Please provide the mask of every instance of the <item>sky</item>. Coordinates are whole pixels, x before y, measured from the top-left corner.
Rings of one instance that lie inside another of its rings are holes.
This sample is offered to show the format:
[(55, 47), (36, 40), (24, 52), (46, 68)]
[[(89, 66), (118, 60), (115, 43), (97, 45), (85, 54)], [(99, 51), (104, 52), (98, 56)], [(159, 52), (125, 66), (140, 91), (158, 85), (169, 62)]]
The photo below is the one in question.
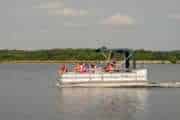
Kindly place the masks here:
[(0, 49), (26, 49), (24, 50), (39, 49), (64, 48), (97, 48), (102, 46), (106, 46), (110, 48), (128, 48), (137, 49), (160, 50), (180, 50), (180, 0), (0, 0)]

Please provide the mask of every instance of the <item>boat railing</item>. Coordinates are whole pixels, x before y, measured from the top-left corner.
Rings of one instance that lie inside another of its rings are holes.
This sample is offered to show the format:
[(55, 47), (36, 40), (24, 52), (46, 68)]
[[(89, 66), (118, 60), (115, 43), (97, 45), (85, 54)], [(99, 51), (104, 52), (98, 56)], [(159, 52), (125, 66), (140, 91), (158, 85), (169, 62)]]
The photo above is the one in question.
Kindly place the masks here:
[(125, 72), (131, 72), (134, 70), (131, 68), (128, 69), (123, 66), (123, 64), (117, 64), (112, 68), (114, 69), (110, 71), (106, 71), (105, 68), (105, 66), (101, 65), (103, 66), (98, 66), (95, 68), (87, 68), (85, 71), (79, 72), (75, 70), (74, 70), (72, 66), (70, 68), (69, 66), (67, 72), (63, 72), (66, 73), (110, 73)]
[(140, 76), (136, 70), (134, 71), (128, 72), (124, 71), (116, 72), (105, 72), (101, 71), (89, 72), (82, 73), (76, 72), (68, 72), (60, 77), (59, 80), (65, 80), (66, 82), (67, 76), (68, 76), (74, 80), (76, 81), (80, 81), (82, 80), (83, 82), (83, 79), (87, 79), (87, 81), (96, 81), (96, 79), (99, 80), (103, 81), (105, 80), (106, 82), (107, 78), (111, 78), (110, 82), (111, 81), (116, 80), (117, 74), (120, 73), (118, 77), (123, 81), (126, 80), (124, 81), (128, 82), (132, 81), (136, 83), (137, 82), (141, 79), (140, 78), (141, 74)]

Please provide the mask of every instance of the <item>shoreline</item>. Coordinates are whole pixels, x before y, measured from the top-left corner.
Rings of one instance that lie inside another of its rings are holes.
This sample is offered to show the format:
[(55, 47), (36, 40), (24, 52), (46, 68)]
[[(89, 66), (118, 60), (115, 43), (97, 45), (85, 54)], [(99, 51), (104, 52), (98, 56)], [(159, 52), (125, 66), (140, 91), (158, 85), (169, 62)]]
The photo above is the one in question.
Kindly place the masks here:
[[(107, 61), (99, 61), (83, 60), (12, 60), (8, 61), (0, 61), (0, 64), (27, 64), (25, 63), (32, 64), (51, 64), (66, 63), (104, 63)], [(136, 63), (139, 64), (174, 64), (166, 60), (162, 61), (164, 60), (137, 60)], [(176, 64), (180, 64), (180, 60), (179, 62), (178, 60)], [(118, 63), (120, 63), (123, 61), (118, 61)]]

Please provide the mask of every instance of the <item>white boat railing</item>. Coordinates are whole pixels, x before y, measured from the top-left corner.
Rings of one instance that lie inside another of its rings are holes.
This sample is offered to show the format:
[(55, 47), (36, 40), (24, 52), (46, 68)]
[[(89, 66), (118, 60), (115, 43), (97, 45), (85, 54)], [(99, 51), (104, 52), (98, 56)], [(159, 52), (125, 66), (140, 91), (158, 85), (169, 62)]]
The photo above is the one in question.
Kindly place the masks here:
[(147, 80), (147, 74), (142, 72), (137, 71), (125, 72), (104, 72), (100, 71), (96, 72), (98, 71), (94, 72), (81, 73), (73, 72), (68, 72), (64, 74), (62, 74), (59, 78), (60, 81), (65, 82), (74, 82), (79, 81), (79, 82), (83, 81), (81, 82), (99, 81), (128, 81), (126, 82), (130, 81), (134, 81), (134, 82), (143, 80)]

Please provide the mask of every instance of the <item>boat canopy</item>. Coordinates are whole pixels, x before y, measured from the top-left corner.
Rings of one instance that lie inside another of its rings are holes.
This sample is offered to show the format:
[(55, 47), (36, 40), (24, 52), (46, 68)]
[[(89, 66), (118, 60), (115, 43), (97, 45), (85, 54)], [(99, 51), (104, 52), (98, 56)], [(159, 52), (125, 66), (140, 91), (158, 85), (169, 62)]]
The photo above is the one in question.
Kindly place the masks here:
[(109, 52), (110, 53), (109, 57), (110, 56), (109, 58), (110, 60), (113, 55), (114, 57), (114, 54), (118, 53), (123, 54), (125, 62), (125, 67), (128, 71), (130, 67), (130, 60), (133, 60), (133, 69), (137, 68), (136, 67), (136, 63), (134, 53), (134, 51), (130, 49), (124, 48), (112, 49), (108, 49), (104, 46), (100, 48), (99, 48), (95, 51), (104, 53), (105, 52)]

